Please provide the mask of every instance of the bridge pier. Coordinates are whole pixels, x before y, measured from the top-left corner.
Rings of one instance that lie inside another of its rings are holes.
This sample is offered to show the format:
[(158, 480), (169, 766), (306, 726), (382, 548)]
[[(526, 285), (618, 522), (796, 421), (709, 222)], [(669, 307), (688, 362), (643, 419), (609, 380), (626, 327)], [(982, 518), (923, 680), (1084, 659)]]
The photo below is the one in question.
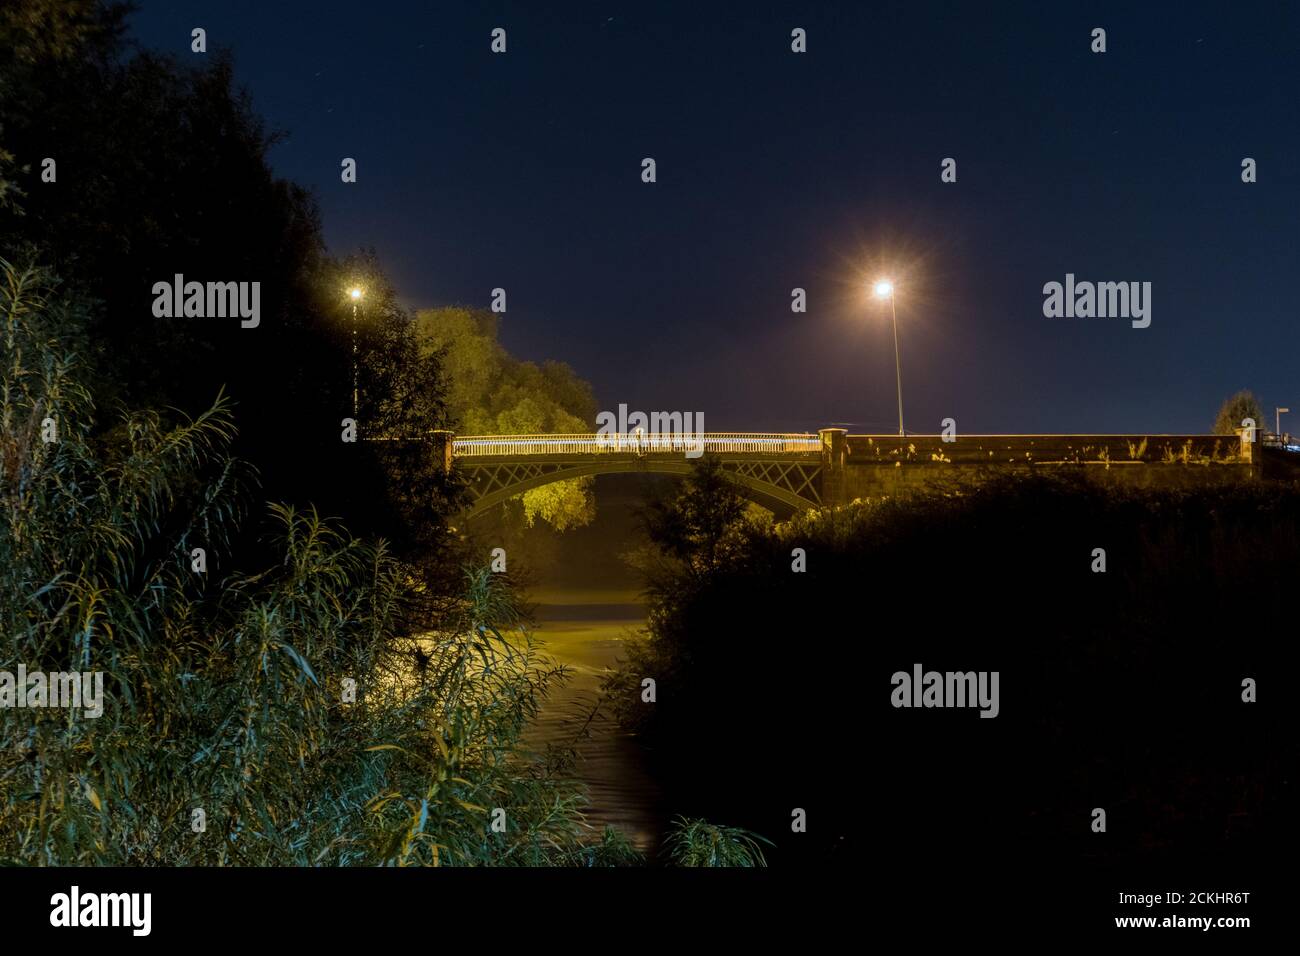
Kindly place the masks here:
[(431, 436), (431, 442), (433, 446), (434, 461), (438, 464), (444, 474), (450, 473), (452, 468), (454, 441), (454, 433), (447, 430), (433, 430)]
[(820, 494), (822, 506), (835, 507), (845, 503), (845, 478), (847, 447), (847, 430), (839, 428), (827, 428), (819, 430), (822, 445), (821, 454), (821, 485)]

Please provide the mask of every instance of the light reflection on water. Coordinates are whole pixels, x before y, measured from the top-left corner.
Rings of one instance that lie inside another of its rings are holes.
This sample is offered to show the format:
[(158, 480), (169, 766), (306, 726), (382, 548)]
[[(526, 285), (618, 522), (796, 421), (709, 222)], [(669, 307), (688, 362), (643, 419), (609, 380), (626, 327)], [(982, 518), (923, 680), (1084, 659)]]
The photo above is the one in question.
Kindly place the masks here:
[[(561, 746), (571, 744), (599, 699), (601, 678), (613, 668), (627, 637), (644, 625), (644, 608), (622, 594), (555, 592), (533, 594), (538, 617), (537, 636), (546, 643), (541, 652), (570, 668), (572, 678), (545, 701), (537, 720), (525, 735), (525, 745), (542, 750), (548, 742)], [(577, 764), (574, 772), (585, 785), (590, 801), (586, 819), (597, 837), (608, 824), (620, 829), (639, 849), (648, 850), (657, 842), (663, 816), (661, 791), (649, 773), (644, 755), (634, 739), (623, 733), (611, 716), (603, 710), (587, 726), (587, 733), (576, 741)]]

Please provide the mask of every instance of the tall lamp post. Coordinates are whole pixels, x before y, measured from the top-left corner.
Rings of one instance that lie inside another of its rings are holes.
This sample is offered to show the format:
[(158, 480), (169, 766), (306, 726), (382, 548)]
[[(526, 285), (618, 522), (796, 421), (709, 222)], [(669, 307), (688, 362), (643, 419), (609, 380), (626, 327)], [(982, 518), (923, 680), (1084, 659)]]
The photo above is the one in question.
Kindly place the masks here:
[(349, 290), (349, 295), (352, 301), (352, 416), (355, 423), (358, 415), (358, 346), (357, 329), (357, 312), (359, 303), (363, 294), (361, 287), (354, 287)]
[(1280, 437), (1281, 433), (1280, 428), (1280, 415), (1284, 413), (1289, 413), (1291, 409), (1283, 407), (1275, 407), (1275, 435)]
[(899, 353), (899, 347), (895, 298), (895, 290), (892, 282), (886, 279), (875, 282), (874, 291), (877, 298), (888, 298), (890, 302), (893, 325), (896, 365), (896, 379), (899, 425), (899, 437), (905, 437), (901, 388), (901, 363)]

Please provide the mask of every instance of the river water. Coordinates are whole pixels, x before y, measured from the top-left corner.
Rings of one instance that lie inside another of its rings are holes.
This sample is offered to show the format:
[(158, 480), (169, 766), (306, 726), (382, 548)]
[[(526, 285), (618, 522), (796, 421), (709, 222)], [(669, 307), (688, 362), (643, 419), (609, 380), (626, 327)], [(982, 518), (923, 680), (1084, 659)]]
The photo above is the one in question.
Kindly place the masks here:
[(537, 611), (537, 636), (546, 643), (543, 652), (569, 668), (572, 678), (545, 701), (537, 720), (525, 735), (525, 745), (541, 750), (548, 743), (564, 746), (576, 740), (577, 762), (574, 772), (584, 785), (591, 802), (586, 815), (596, 837), (610, 824), (620, 830), (642, 851), (653, 852), (665, 822), (662, 794), (649, 772), (645, 755), (634, 738), (623, 732), (605, 708), (588, 720), (599, 701), (601, 680), (614, 666), (628, 637), (645, 624), (645, 610), (631, 591), (541, 588), (529, 595)]

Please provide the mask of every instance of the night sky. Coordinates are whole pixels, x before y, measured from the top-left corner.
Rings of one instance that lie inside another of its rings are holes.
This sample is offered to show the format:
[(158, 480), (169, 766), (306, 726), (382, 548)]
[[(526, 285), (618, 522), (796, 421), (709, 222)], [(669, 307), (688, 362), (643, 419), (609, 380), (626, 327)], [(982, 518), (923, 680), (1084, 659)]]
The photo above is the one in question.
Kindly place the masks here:
[[(407, 306), (487, 305), (494, 286), (508, 291), (502, 340), (520, 358), (565, 360), (594, 385), (600, 407), (704, 412), (706, 430), (812, 430), (832, 423), (885, 434), (896, 430), (894, 359), (888, 308), (864, 295), (867, 280), (888, 271), (897, 281), (905, 411), (909, 431), (935, 433), (947, 416), (964, 432), (1204, 432), (1229, 393), (1251, 387), (1267, 407), (1290, 405), (1300, 428), (1297, 217), (1300, 213), (1300, 5), (1228, 3), (1127, 4), (749, 3), (482, 4), (143, 0), (132, 24), (139, 43), (191, 60), (190, 29), (205, 27), (211, 49), (228, 46), (257, 111), (288, 138), (271, 153), (275, 171), (315, 190), (332, 253), (374, 246)], [(1081, 280), (1152, 282), (1152, 326), (1134, 330), (1127, 319), (1044, 318), (1042, 286), (1069, 273)], [(341, 158), (357, 158), (359, 183), (340, 183)], [(808, 289), (808, 314), (790, 312), (791, 288)], [(490, 31), (507, 29), (508, 53), (491, 54)], [(1089, 52), (1093, 27), (1107, 29), (1107, 53)], [(792, 28), (807, 30), (808, 53), (790, 52)], [(1258, 161), (1258, 183), (1241, 183), (1242, 158)], [(942, 158), (957, 159), (957, 183), (940, 182)], [(641, 182), (642, 158), (657, 160), (658, 183)]]

